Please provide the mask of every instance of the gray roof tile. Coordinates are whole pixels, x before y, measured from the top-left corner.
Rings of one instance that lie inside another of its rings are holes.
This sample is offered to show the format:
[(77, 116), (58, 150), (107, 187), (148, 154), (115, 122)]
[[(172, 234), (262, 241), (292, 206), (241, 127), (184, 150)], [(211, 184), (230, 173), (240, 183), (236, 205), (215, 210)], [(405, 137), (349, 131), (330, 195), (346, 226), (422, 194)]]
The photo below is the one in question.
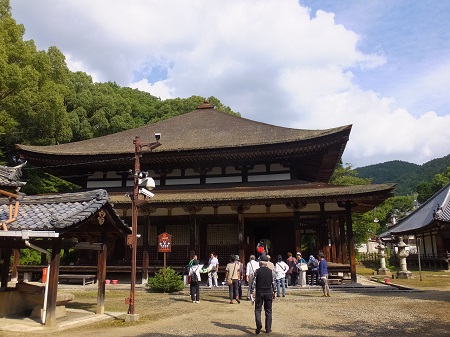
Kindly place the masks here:
[(450, 183), (445, 186), (432, 197), (413, 212), (406, 217), (402, 219), (393, 227), (387, 232), (383, 233), (380, 237), (384, 237), (397, 234), (410, 233), (418, 232), (437, 221), (450, 223)]
[[(24, 196), (20, 202), (17, 220), (7, 225), (9, 230), (14, 230), (18, 231), (25, 230), (33, 230), (40, 231), (44, 230), (65, 231), (96, 214), (102, 207), (108, 206), (112, 210), (114, 220), (122, 226), (125, 230), (129, 230), (128, 227), (112, 209), (112, 205), (109, 202), (109, 196), (106, 190), (99, 189), (91, 191), (37, 196)], [(8, 219), (9, 215), (9, 200), (5, 198), (0, 198), (0, 221), (4, 221)]]
[(9, 167), (0, 165), (0, 187), (18, 187), (22, 186), (26, 184), (25, 182), (20, 182), (19, 179), (21, 178), (22, 174), (21, 167), (25, 166), (23, 164), (13, 167)]

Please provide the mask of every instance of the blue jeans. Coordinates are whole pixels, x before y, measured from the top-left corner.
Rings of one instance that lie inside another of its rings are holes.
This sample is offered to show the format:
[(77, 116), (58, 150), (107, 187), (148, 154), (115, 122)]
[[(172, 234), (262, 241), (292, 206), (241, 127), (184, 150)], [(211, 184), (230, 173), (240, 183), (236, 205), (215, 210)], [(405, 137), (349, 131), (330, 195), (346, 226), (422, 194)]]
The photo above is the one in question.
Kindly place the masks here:
[(276, 279), (277, 289), (277, 295), (279, 298), (280, 294), (280, 285), (281, 283), (282, 292), (282, 296), (284, 297), (286, 292), (285, 287), (285, 278), (280, 278), (282, 279)]

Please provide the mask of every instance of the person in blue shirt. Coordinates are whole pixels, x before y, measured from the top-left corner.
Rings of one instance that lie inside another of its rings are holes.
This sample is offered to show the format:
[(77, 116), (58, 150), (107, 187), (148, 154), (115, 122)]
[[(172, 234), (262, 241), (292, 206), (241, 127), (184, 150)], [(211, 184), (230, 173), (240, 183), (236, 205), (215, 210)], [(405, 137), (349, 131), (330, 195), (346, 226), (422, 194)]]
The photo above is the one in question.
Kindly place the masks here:
[(323, 297), (330, 297), (330, 291), (328, 283), (328, 265), (323, 253), (319, 253), (318, 255), (319, 263), (319, 274), (320, 282), (322, 286), (323, 292), (324, 293)]

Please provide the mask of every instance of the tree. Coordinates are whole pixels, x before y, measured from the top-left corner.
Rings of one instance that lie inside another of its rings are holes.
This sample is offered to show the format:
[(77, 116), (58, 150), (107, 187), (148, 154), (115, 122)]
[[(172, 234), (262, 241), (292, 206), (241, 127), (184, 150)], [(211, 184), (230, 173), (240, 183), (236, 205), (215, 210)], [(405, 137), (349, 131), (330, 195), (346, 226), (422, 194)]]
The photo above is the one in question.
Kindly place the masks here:
[(417, 198), (418, 202), (423, 203), (429, 199), (443, 187), (450, 182), (450, 165), (445, 172), (436, 174), (431, 182), (422, 181), (418, 186), (416, 190), (418, 194)]

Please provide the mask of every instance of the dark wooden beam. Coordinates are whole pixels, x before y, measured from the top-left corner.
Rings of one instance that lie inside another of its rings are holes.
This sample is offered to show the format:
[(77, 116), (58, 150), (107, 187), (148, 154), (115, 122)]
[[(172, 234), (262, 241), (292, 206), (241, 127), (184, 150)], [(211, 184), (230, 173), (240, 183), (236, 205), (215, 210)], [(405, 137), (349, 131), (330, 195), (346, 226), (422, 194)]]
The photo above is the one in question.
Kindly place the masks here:
[(49, 282), (48, 286), (47, 303), (47, 307), (45, 325), (48, 326), (56, 326), (56, 305), (57, 295), (58, 281), (60, 262), (61, 238), (52, 239), (53, 242), (50, 265), (50, 272), (48, 276), (47, 282)]
[(102, 243), (102, 249), (98, 252), (97, 275), (98, 292), (97, 299), (97, 303), (96, 314), (104, 314), (105, 310), (105, 288), (106, 272), (107, 250), (107, 245)]

